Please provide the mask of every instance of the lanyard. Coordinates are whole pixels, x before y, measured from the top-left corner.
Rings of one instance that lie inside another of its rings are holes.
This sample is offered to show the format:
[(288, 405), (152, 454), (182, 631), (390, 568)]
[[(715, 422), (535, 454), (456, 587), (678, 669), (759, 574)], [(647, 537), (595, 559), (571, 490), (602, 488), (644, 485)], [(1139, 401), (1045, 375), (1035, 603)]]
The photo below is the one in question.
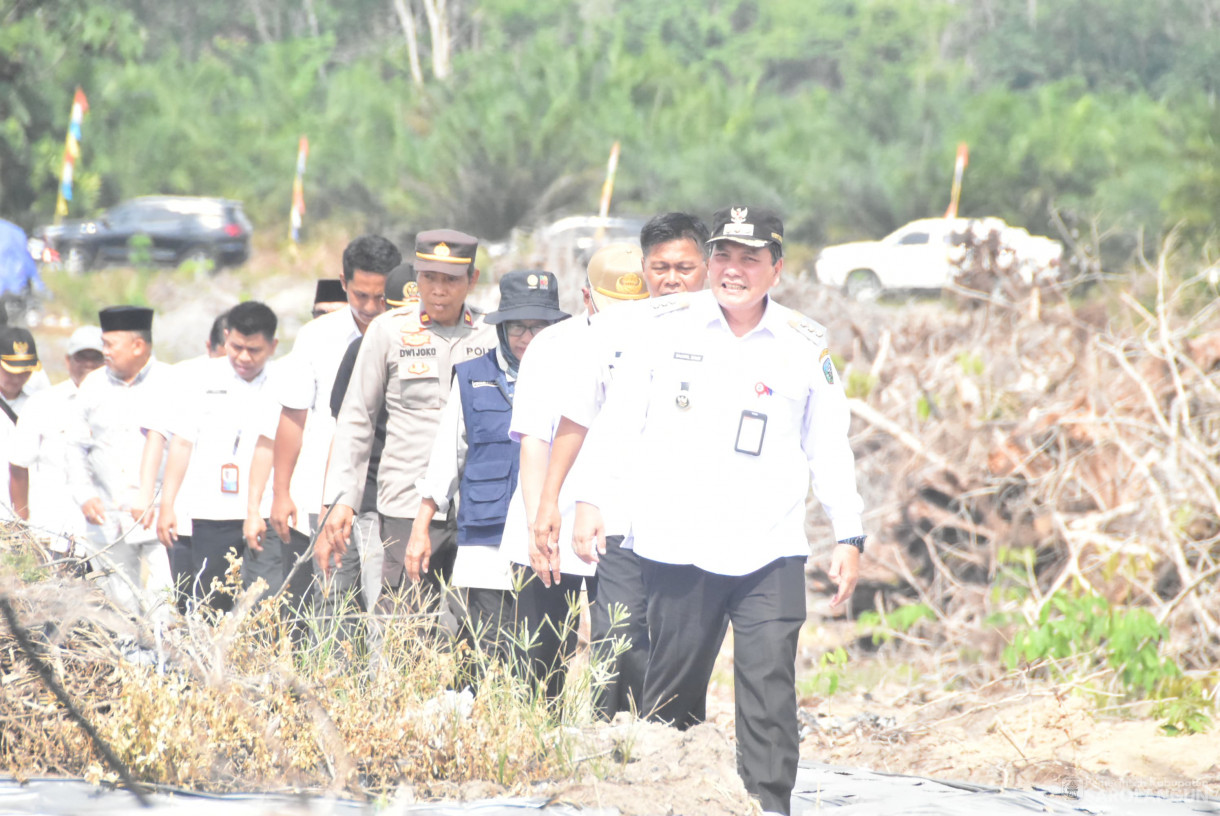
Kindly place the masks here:
[(496, 387), (511, 407), (513, 404), (513, 397), (515, 389), (508, 382), (504, 372), (498, 372), (496, 380)]

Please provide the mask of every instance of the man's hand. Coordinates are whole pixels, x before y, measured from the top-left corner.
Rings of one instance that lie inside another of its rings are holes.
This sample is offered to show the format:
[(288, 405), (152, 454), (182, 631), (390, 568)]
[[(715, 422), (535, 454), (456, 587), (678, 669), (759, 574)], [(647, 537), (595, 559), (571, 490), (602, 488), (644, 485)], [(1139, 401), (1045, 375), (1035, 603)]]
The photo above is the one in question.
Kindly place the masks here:
[(578, 501), (576, 505), (573, 534), (574, 549), (578, 557), (587, 563), (595, 564), (600, 561), (599, 555), (604, 555), (606, 551), (605, 530), (603, 516), (597, 506)]
[(850, 599), (858, 582), (860, 553), (856, 547), (850, 544), (837, 543), (833, 551), (829, 576), (839, 588), (830, 603), (831, 611), (835, 612), (838, 607)]
[(104, 506), (100, 497), (93, 497), (82, 504), (81, 510), (85, 518), (90, 524), (97, 525), (103, 524), (106, 520), (106, 515), (104, 510)]
[(263, 548), (262, 544), (267, 530), (267, 526), (261, 515), (256, 513), (247, 517), (243, 524), (243, 536), (248, 547), (255, 552), (261, 552)]
[(413, 582), (419, 581), (422, 575), (428, 573), (430, 562), (430, 557), (432, 550), (430, 537), (429, 524), (420, 524), (417, 518), (408, 541), (404, 560), (406, 571)]
[(284, 542), (290, 541), (290, 531), (297, 523), (297, 509), (290, 496), (285, 492), (274, 491), (270, 516), (271, 526)]
[(332, 570), (337, 568), (346, 550), (351, 534), (354, 508), (340, 503), (334, 505), (324, 526), (319, 532), (315, 546), (315, 560), (324, 575), (329, 576)]
[(161, 510), (156, 528), (157, 536), (160, 541), (167, 549), (172, 547), (176, 543), (178, 539), (176, 531), (176, 514), (172, 507)]
[(561, 515), (556, 501), (542, 496), (534, 525), (534, 534), (530, 547), (530, 559), (531, 565), (545, 586), (549, 587), (561, 580), (560, 565), (560, 556), (558, 544), (561, 526)]
[(144, 495), (142, 491), (133, 502), (130, 509), (130, 513), (133, 520), (147, 530), (151, 528), (157, 518), (157, 514), (154, 508), (153, 496)]

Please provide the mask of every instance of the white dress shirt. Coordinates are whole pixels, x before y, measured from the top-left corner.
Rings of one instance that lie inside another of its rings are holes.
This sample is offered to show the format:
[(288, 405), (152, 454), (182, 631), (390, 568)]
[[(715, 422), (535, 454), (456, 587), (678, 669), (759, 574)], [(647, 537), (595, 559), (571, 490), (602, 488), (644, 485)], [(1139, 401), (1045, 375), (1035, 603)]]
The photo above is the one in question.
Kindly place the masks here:
[[(9, 461), (16, 440), (17, 432), (16, 424), (6, 414), (0, 417), (0, 461)], [(15, 519), (16, 515), (13, 509), (9, 488), (9, 480), (6, 473), (0, 493), (0, 519)], [(24, 413), (25, 407), (30, 397), (28, 388), (23, 387), (22, 391), (12, 400), (0, 397), (6, 401), (15, 414), (19, 416)]]
[[(691, 564), (718, 575), (746, 575), (781, 557), (810, 554), (803, 523), (810, 480), (839, 540), (862, 534), (862, 502), (856, 488), (853, 454), (848, 443), (849, 409), (820, 326), (768, 298), (760, 324), (740, 338), (731, 332), (711, 291), (697, 293), (633, 324), (632, 343), (620, 359), (605, 406), (592, 425), (585, 443), (601, 461), (615, 461), (626, 473), (635, 550), (643, 558), (674, 564)], [(579, 500), (597, 504), (606, 491), (606, 473), (586, 470), (577, 486)]]
[(67, 435), (68, 471), (70, 494), (79, 507), (94, 496), (101, 499), (107, 518), (101, 529), (87, 523), (89, 535), (106, 541), (114, 541), (123, 536), (129, 544), (156, 540), (155, 528), (146, 530), (132, 521), (129, 512), (140, 488), (140, 465), (145, 440), (142, 426), (150, 401), (158, 398), (159, 391), (170, 377), (170, 366), (151, 358), (130, 384), (116, 378), (106, 366), (89, 373), (80, 385)]
[[(587, 316), (579, 315), (559, 322), (542, 330), (531, 342), (519, 368), (509, 436), (517, 442), (527, 435), (551, 443), (562, 415), (560, 409), (566, 391), (572, 387), (571, 380), (583, 363), (588, 363), (586, 346), (589, 341), (589, 325)], [(519, 481), (511, 498), (501, 550), (508, 559), (519, 565), (529, 565), (530, 527)], [(573, 478), (569, 477), (560, 493), (559, 508), (561, 513), (560, 550), (560, 570), (566, 574), (589, 576), (595, 573), (596, 565), (586, 563), (577, 556), (572, 548), (575, 502), (572, 490)], [(581, 467), (581, 460), (586, 458), (582, 452), (573, 469), (574, 475)]]
[[(335, 422), (328, 404), (338, 369), (349, 344), (362, 335), (349, 306), (311, 320), (299, 329), (291, 353), (282, 362), (273, 394), (282, 407), (308, 411), (303, 431), (302, 445), (292, 477), (290, 492), (297, 507), (298, 529), (309, 534), (308, 515), (318, 512), (323, 503), (323, 485), (327, 460), (335, 429)], [(263, 434), (274, 440), (279, 418), (279, 412), (272, 410), (266, 417)]]
[[(182, 406), (169, 423), (169, 431), (193, 444), (189, 469), (195, 477), (191, 482), (193, 519), (233, 520), (246, 518), (250, 465), (259, 433), (261, 396), (275, 386), (278, 369), (275, 361), (268, 362), (261, 373), (250, 381), (243, 380), (226, 357), (208, 360), (197, 372), (192, 382), (183, 384), (180, 394)], [(224, 492), (221, 488), (221, 468), (230, 465), (237, 466), (237, 492)], [(265, 518), (270, 512), (270, 491), (264, 493), (262, 514)], [(188, 483), (184, 478), (183, 489), (187, 489)]]
[(21, 409), (9, 457), (10, 463), (27, 469), (29, 474), (29, 523), (37, 532), (51, 536), (53, 550), (66, 552), (69, 539), (84, 534), (84, 518), (79, 507), (63, 488), (67, 484), (66, 437), (74, 401), (78, 393), (77, 385), (70, 379), (33, 394)]
[[(158, 433), (165, 441), (165, 450), (162, 461), (167, 461), (168, 447), (173, 433), (170, 427), (172, 419), (178, 412), (190, 406), (184, 406), (178, 395), (189, 388), (201, 375), (202, 370), (212, 358), (206, 355), (200, 355), (171, 365), (168, 377), (163, 380), (160, 388), (147, 402), (142, 422), (145, 431)], [(193, 501), (204, 489), (204, 481), (196, 469), (188, 467), (174, 504), (174, 511), (177, 518), (176, 532), (180, 536), (191, 536), (193, 531), (191, 520), (195, 515)]]

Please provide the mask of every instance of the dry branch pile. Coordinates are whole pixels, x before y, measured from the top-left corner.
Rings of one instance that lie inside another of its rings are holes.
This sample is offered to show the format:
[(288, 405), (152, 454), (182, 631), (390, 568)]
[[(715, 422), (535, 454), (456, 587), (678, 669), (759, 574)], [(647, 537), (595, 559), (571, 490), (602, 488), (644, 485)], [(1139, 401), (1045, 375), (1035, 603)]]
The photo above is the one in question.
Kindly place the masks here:
[(1155, 303), (1147, 308), (1127, 293), (1120, 296), (1121, 313), (1109, 319), (1100, 305), (1076, 307), (1010, 279), (989, 298), (956, 311), (939, 302), (892, 307), (840, 304), (826, 290), (789, 290), (786, 301), (827, 317), (836, 346), (846, 360), (843, 375), (852, 403), (859, 479), (871, 515), (866, 526), (879, 537), (856, 608), (918, 598), (937, 612), (949, 639), (987, 637), (981, 620), (994, 608), (993, 586), (1004, 573), (1021, 573), (1032, 596), (1024, 611), (1029, 620), (1057, 588), (1096, 589), (1114, 602), (1145, 606), (1171, 628), (1183, 668), (1214, 667), (1220, 647), (1220, 503), (1215, 486), (1220, 483), (1220, 335), (1214, 303), (1185, 317), (1162, 268), (1148, 271), (1158, 279)]

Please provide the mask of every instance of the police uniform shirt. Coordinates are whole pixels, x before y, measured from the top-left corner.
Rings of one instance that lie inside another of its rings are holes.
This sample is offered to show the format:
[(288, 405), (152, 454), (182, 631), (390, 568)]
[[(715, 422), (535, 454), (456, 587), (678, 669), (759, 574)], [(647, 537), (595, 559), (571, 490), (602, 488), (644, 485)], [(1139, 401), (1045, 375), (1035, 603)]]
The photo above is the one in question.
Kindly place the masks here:
[[(78, 507), (93, 497), (100, 497), (107, 515), (106, 527), (98, 531), (107, 540), (113, 541), (124, 535), (127, 543), (140, 543), (155, 540), (155, 529), (146, 530), (133, 522), (127, 512), (138, 494), (140, 483), (139, 472), (144, 443), (141, 418), (145, 413), (150, 400), (156, 399), (159, 391), (170, 377), (170, 367), (153, 357), (129, 384), (120, 380), (106, 366), (92, 372), (81, 382), (67, 436), (69, 489)], [(94, 532), (94, 525), (87, 525), (87, 530)]]
[[(564, 391), (571, 387), (569, 380), (579, 369), (588, 340), (589, 324), (587, 314), (564, 320), (545, 328), (533, 338), (519, 368), (510, 427), (510, 438), (519, 442), (527, 435), (551, 443), (561, 418), (560, 406)], [(511, 498), (500, 551), (514, 563), (528, 567), (530, 531), (520, 480)], [(571, 475), (560, 490), (559, 505), (561, 514), (560, 547), (560, 570), (566, 574), (590, 576), (595, 573), (596, 565), (587, 563), (577, 557), (572, 547), (575, 503), (570, 485), (575, 483)], [(579, 474), (583, 452), (574, 467), (573, 474)]]
[[(630, 495), (635, 551), (643, 558), (674, 564), (691, 564), (714, 574), (745, 575), (783, 556), (809, 556), (809, 546), (804, 529), (805, 503), (812, 473), (813, 489), (831, 521), (837, 541), (861, 534), (862, 502), (856, 488), (854, 457), (847, 440), (850, 410), (824, 341), (825, 329), (768, 298), (761, 322), (740, 339), (731, 332), (711, 291), (692, 294), (686, 305), (639, 324), (632, 347), (624, 354), (607, 401), (585, 441), (606, 456), (616, 452), (632, 474)], [(594, 472), (577, 488), (579, 497), (596, 505), (602, 474)], [(634, 437), (636, 445), (624, 449), (623, 438)]]
[[(457, 492), (468, 449), (465, 417), (458, 384), (455, 378), (443, 411), (430, 453), (426, 472), (416, 483), (421, 499), (433, 499), (439, 511), (447, 513), (453, 496)], [(498, 547), (477, 545), (473, 546), (459, 546), (451, 578), (452, 584), (459, 587), (510, 590), (513, 586), (510, 563)], [(497, 347), (496, 360), (500, 370), (505, 372), (508, 382), (516, 382), (507, 372), (507, 363)]]
[(67, 539), (84, 533), (84, 518), (79, 507), (63, 489), (68, 482), (66, 464), (66, 435), (70, 422), (72, 408), (78, 393), (78, 386), (70, 379), (32, 395), (21, 410), (11, 448), (10, 463), (27, 469), (29, 474), (29, 523), (37, 532), (52, 535), (52, 548), (62, 552), (67, 551)]
[(437, 326), (416, 302), (384, 313), (369, 324), (357, 358), (351, 381), (340, 411), (326, 484), (326, 496), (338, 496), (338, 502), (354, 508), (359, 506), (365, 467), (371, 450), (378, 410), (384, 405), (387, 412), (386, 441), (378, 471), (378, 511), (388, 517), (413, 518), (421, 500), (416, 484), (425, 472), (442, 410), (449, 397), (454, 365), (480, 356), (498, 345), (494, 326), (483, 323), (482, 314), (466, 305), (455, 327)]
[[(192, 518), (215, 520), (246, 519), (250, 464), (259, 433), (258, 411), (261, 395), (276, 384), (277, 364), (271, 360), (252, 381), (247, 381), (238, 374), (227, 357), (208, 360), (196, 370), (191, 382), (182, 384), (180, 409), (169, 422), (169, 431), (192, 444), (189, 470), (195, 478), (190, 481)], [(264, 518), (270, 513), (270, 491), (263, 495), (261, 511)], [(222, 480), (222, 467), (229, 469)], [(183, 489), (188, 487), (184, 478)]]
[[(323, 503), (323, 477), (335, 427), (328, 403), (338, 368), (350, 343), (362, 335), (349, 306), (311, 320), (299, 329), (291, 352), (283, 362), (283, 369), (275, 389), (275, 395), (282, 407), (307, 411), (301, 448), (294, 471), (291, 493), (296, 504), (303, 531), (308, 532), (307, 520), (310, 513), (316, 513)], [(272, 430), (267, 436), (273, 440), (276, 432)], [(274, 420), (278, 428), (278, 414)]]

